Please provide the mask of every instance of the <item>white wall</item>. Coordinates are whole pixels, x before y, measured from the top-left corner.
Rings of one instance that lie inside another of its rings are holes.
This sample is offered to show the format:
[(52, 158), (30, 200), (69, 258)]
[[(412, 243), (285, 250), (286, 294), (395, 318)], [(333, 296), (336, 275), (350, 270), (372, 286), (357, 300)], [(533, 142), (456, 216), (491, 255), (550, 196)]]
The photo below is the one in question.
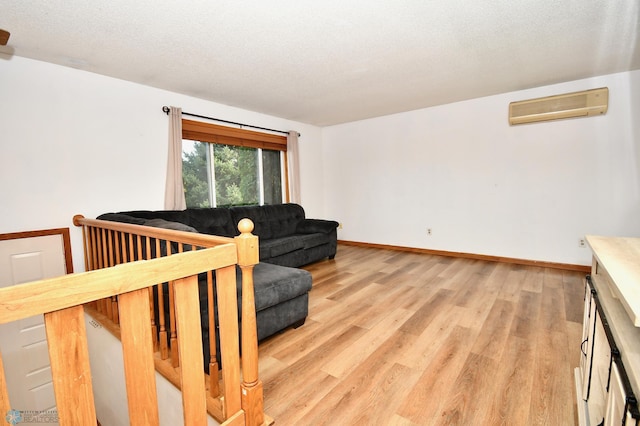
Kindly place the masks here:
[(18, 57), (11, 57), (0, 54), (0, 225), (0, 233), (63, 227), (71, 227), (75, 271), (84, 270), (79, 229), (73, 226), (72, 217), (77, 214), (93, 217), (108, 211), (163, 208), (167, 150), (168, 120), (160, 108), (164, 105), (182, 106), (183, 111), (270, 128), (300, 131), (300, 144), (302, 203), (310, 217), (320, 217), (324, 211), (322, 168), (321, 128), (260, 114), (74, 69)]
[[(577, 248), (583, 234), (640, 235), (639, 169), (640, 159), (640, 70), (479, 99), (324, 128), (289, 121), (78, 70), (18, 57), (0, 56), (0, 233), (58, 227), (71, 227), (75, 270), (83, 270), (80, 235), (70, 220), (77, 213), (91, 218), (105, 211), (163, 208), (166, 159), (167, 119), (160, 107), (175, 104), (190, 112), (279, 129), (295, 129), (301, 132), (302, 203), (310, 217), (334, 218), (344, 223), (339, 239), (578, 264), (589, 264), (589, 250)], [(610, 88), (610, 106), (606, 116), (509, 127), (507, 120), (508, 102), (602, 86)], [(426, 228), (433, 228), (433, 236), (426, 237)]]
[[(344, 223), (338, 238), (346, 240), (585, 265), (590, 264), (590, 251), (577, 245), (585, 234), (640, 236), (640, 70), (478, 99), (323, 128), (325, 215)], [(515, 126), (509, 126), (507, 118), (509, 102), (593, 88), (608, 86), (610, 91), (609, 112), (603, 116)], [(432, 228), (432, 236), (426, 236), (426, 228)]]
[[(96, 412), (98, 419), (103, 425), (116, 426), (130, 425), (129, 419), (124, 372), (124, 363), (121, 342), (89, 315), (85, 313), (85, 325), (87, 332), (87, 337)], [(173, 426), (183, 424), (184, 415), (181, 392), (163, 376), (156, 372), (156, 385), (160, 425)], [(207, 425), (212, 426), (220, 424), (209, 415)]]

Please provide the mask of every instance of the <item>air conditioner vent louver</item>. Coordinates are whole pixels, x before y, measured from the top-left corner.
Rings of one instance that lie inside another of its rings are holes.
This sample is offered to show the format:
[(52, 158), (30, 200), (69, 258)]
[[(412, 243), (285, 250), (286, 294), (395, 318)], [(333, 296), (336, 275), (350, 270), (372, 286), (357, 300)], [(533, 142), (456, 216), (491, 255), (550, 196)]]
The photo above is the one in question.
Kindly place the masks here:
[(604, 88), (594, 89), (590, 90), (515, 102), (511, 102), (509, 106), (509, 121), (511, 125), (567, 118), (589, 116), (605, 114), (608, 106), (608, 88)]

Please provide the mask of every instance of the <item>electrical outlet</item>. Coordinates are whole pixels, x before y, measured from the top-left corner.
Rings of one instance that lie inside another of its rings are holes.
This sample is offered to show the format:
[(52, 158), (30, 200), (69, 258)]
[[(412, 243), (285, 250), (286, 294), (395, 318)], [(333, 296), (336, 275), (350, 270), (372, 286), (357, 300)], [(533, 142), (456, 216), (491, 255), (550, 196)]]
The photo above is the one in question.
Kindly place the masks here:
[(430, 236), (432, 235), (432, 230), (431, 228), (427, 228), (427, 235)]
[(579, 246), (580, 248), (584, 248), (586, 247), (586, 243), (585, 239), (579, 239)]

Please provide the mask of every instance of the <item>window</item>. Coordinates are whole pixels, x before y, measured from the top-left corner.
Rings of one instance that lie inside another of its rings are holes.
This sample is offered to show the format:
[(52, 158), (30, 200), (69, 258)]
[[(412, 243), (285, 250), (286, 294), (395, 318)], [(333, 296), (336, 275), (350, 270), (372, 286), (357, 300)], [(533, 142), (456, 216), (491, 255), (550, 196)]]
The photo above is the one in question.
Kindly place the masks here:
[(279, 204), (285, 201), (286, 187), (284, 168), (286, 161), (286, 137), (272, 135), (187, 120), (183, 120), (183, 180), (187, 207), (221, 207), (235, 205), (252, 205)]

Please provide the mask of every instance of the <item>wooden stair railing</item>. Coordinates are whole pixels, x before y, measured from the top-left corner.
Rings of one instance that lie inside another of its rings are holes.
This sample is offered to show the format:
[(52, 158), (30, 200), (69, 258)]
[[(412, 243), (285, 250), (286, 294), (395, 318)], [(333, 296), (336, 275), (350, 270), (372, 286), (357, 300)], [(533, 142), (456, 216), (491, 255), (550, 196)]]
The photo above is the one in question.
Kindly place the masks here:
[[(159, 424), (151, 332), (149, 325), (149, 287), (159, 282), (174, 281), (177, 320), (183, 329), (196, 331), (178, 333), (177, 340), (184, 366), (180, 369), (184, 412), (184, 425), (206, 425), (206, 404), (201, 339), (192, 337), (200, 328), (199, 314), (193, 309), (187, 309), (198, 302), (198, 289), (197, 274), (212, 270), (218, 270), (217, 290), (222, 299), (231, 301), (228, 308), (219, 313), (220, 328), (237, 328), (237, 314), (234, 318), (236, 286), (234, 275), (237, 253), (236, 244), (224, 244), (216, 247), (145, 261), (129, 263), (103, 269), (38, 281), (0, 289), (0, 323), (11, 322), (39, 314), (44, 314), (54, 388), (60, 425), (96, 425), (96, 419), (83, 304), (117, 297), (123, 350), (125, 379), (131, 424), (155, 425)], [(244, 424), (247, 419), (240, 403), (241, 386), (239, 374), (224, 385), (227, 393), (225, 400), (234, 401), (227, 405), (229, 424)], [(236, 340), (224, 338), (221, 344), (225, 362), (238, 365), (239, 361), (237, 333)], [(4, 373), (4, 368), (0, 368), (0, 412), (5, 413), (11, 409)]]
[[(87, 219), (79, 215), (74, 218), (74, 225), (82, 227), (84, 244), (86, 270), (97, 270), (140, 260), (169, 257), (186, 252), (199, 251), (212, 247), (232, 246), (236, 255), (231, 266), (201, 270), (206, 275), (210, 358), (206, 410), (223, 424), (237, 424), (260, 425), (264, 423), (262, 384), (258, 377), (258, 360), (253, 283), (253, 267), (258, 261), (258, 238), (251, 234), (254, 225), (248, 218), (239, 223), (240, 236), (229, 238), (100, 220)], [(157, 280), (148, 292), (147, 327), (156, 354), (154, 358), (156, 368), (177, 387), (184, 390), (177, 372), (192, 366), (183, 353), (181, 342), (184, 338), (200, 340), (201, 328), (181, 326), (185, 305), (191, 307), (189, 314), (195, 314), (199, 318), (199, 298), (197, 281), (195, 295), (186, 305), (178, 300), (178, 282), (174, 280)], [(114, 294), (91, 303), (89, 309), (95, 308), (99, 314), (116, 324), (122, 322), (121, 296)], [(235, 282), (236, 264), (243, 270), (242, 291), (242, 333), (238, 329), (238, 318)], [(215, 331), (219, 329), (220, 357), (224, 368), (218, 369)], [(218, 322), (217, 327), (213, 313), (214, 292), (218, 303)], [(242, 334), (242, 364), (238, 362), (238, 341)], [(121, 329), (106, 326), (122, 339)], [(232, 282), (227, 289), (220, 288), (223, 282)], [(168, 300), (169, 313), (165, 315), (165, 300)], [(167, 368), (168, 361), (173, 366), (181, 369)], [(190, 356), (201, 356), (202, 350)]]

